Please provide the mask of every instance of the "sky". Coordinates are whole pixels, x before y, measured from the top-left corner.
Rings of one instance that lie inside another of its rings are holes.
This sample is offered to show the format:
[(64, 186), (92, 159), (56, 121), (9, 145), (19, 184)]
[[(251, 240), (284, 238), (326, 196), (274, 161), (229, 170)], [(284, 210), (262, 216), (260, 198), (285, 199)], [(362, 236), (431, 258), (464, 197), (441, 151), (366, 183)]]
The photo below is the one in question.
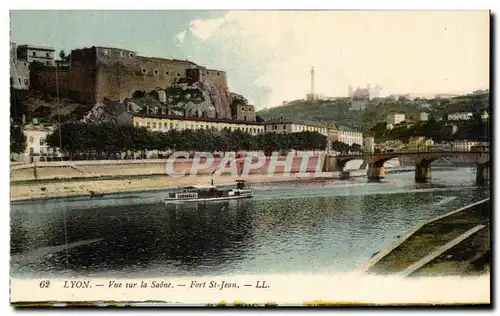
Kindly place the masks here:
[(315, 92), (328, 96), (347, 96), (348, 84), (364, 87), (368, 84), (379, 84), (382, 88), (382, 95), (406, 93), (465, 93), (489, 87), (489, 11), (161, 11), (45, 11), (11, 11), (11, 41), (21, 44), (34, 44), (52, 46), (58, 51), (93, 46), (106, 46), (134, 50), (140, 55), (192, 60), (205, 67), (227, 71), (229, 90), (243, 95), (258, 108), (278, 106), (283, 102), (304, 98), (310, 87), (310, 68), (315, 68)]

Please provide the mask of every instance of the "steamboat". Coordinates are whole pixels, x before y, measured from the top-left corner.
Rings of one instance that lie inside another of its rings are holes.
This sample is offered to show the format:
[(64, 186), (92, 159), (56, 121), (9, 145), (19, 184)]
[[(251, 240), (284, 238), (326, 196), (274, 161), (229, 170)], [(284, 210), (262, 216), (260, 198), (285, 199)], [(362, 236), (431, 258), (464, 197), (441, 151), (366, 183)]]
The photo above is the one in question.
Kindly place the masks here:
[(214, 185), (209, 185), (189, 186), (179, 189), (174, 192), (169, 193), (165, 200), (165, 204), (175, 204), (192, 203), (205, 202), (220, 201), (242, 199), (253, 197), (253, 190), (245, 187), (245, 180), (236, 180), (236, 188), (221, 188)]

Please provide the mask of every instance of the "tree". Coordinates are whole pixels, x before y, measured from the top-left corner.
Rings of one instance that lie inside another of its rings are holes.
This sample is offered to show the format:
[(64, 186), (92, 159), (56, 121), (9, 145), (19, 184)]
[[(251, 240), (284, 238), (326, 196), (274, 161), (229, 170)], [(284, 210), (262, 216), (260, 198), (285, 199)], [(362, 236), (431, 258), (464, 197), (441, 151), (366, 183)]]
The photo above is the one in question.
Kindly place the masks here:
[(64, 50), (61, 50), (59, 53), (60, 60), (63, 60), (63, 62), (66, 58), (66, 52), (65, 54)]
[(10, 132), (10, 149), (11, 153), (15, 153), (19, 154), (25, 151), (26, 149), (26, 136), (23, 132), (21, 126), (17, 126), (11, 125)]
[(362, 150), (362, 146), (360, 144), (354, 143), (351, 146), (351, 150), (354, 152), (361, 152)]

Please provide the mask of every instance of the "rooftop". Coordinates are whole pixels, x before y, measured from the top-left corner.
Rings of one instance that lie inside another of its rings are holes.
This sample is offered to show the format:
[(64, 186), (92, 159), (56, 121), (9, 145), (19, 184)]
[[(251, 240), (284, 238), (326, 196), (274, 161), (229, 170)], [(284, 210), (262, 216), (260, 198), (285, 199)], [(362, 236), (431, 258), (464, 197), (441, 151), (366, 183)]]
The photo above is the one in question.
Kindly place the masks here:
[(54, 51), (56, 50), (52, 47), (37, 45), (27, 44), (23, 44), (25, 45), (19, 45), (18, 48), (25, 48), (32, 49), (43, 50), (50, 51)]
[(175, 115), (148, 114), (140, 113), (128, 113), (132, 115), (132, 116), (145, 118), (168, 119), (183, 120), (187, 121), (200, 122), (210, 122), (219, 123), (236, 124), (257, 125), (261, 126), (262, 123), (251, 121), (236, 120), (228, 119), (215, 118), (201, 117), (183, 116)]

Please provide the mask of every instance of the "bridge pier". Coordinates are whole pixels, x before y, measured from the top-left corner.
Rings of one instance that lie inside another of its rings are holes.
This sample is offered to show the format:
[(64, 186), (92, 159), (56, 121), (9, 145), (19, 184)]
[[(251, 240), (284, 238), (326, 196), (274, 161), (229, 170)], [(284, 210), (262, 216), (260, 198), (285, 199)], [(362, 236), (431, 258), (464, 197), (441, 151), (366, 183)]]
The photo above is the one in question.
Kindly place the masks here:
[(385, 169), (383, 166), (378, 166), (374, 164), (370, 164), (367, 171), (367, 176), (369, 181), (378, 181), (386, 176)]
[(478, 185), (482, 185), (490, 181), (490, 167), (488, 163), (484, 163), (486, 164), (478, 164), (476, 168), (476, 184)]
[(430, 164), (426, 164), (420, 163), (422, 164), (416, 164), (415, 169), (415, 181), (420, 183), (424, 183), (428, 181), (431, 177), (430, 173), (431, 167), (430, 169)]

